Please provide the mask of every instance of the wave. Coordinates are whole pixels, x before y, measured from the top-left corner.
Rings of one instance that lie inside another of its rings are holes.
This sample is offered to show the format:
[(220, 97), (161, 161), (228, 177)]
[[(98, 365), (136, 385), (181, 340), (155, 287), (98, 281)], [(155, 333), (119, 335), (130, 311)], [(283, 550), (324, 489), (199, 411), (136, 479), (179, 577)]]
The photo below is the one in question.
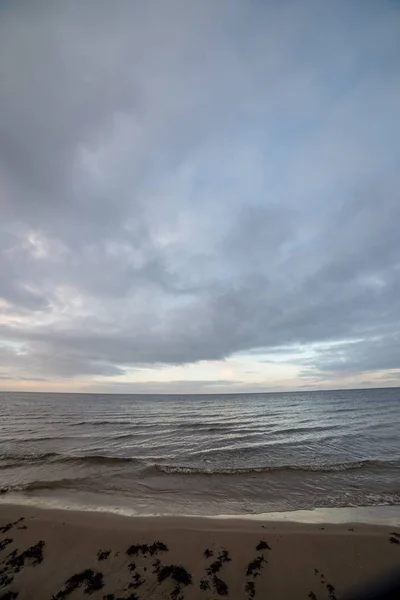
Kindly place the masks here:
[(30, 482), (19, 484), (13, 484), (6, 486), (0, 487), (0, 493), (3, 494), (11, 492), (30, 492), (44, 490), (52, 490), (62, 488), (72, 488), (77, 487), (77, 482), (82, 483), (82, 479), (76, 478), (62, 478), (60, 479), (47, 481), (43, 480), (35, 480)]
[(71, 456), (60, 455), (58, 459), (59, 462), (63, 462), (70, 463), (80, 462), (94, 464), (116, 464), (133, 463), (137, 463), (140, 461), (138, 459), (130, 457), (120, 457), (116, 456), (96, 455)]
[(14, 467), (19, 465), (48, 462), (51, 463), (78, 463), (101, 464), (112, 464), (135, 463), (139, 463), (141, 460), (131, 457), (112, 456), (102, 455), (67, 455), (52, 452), (48, 453), (26, 454), (25, 455), (17, 454), (0, 455), (0, 469)]
[[(59, 464), (85, 466), (108, 466), (129, 465), (136, 466), (144, 475), (158, 473), (174, 475), (244, 475), (254, 473), (273, 473), (298, 472), (331, 473), (364, 469), (400, 467), (400, 460), (387, 461), (383, 460), (373, 460), (369, 459), (345, 462), (295, 465), (296, 464), (270, 465), (230, 466), (203, 464), (184, 465), (156, 462), (149, 464), (150, 457), (142, 458), (123, 456), (113, 456), (100, 454), (74, 455), (62, 454), (54, 452), (27, 454), (14, 454), (0, 455), (0, 469), (8, 469), (26, 465), (47, 464), (54, 465)], [(255, 448), (249, 447), (250, 452)], [(152, 459), (157, 461), (156, 456)]]
[(230, 429), (234, 427), (231, 423), (220, 424), (216, 425), (211, 423), (204, 422), (184, 423), (178, 423), (174, 424), (174, 429), (192, 430), (205, 432), (210, 431), (223, 431), (225, 432)]
[(48, 452), (46, 453), (40, 453), (18, 454), (4, 454), (4, 453), (0, 455), (0, 468), (6, 468), (12, 466), (18, 466), (18, 464), (28, 463), (35, 462), (44, 462), (49, 461), (56, 457), (58, 453)]
[(393, 465), (392, 462), (368, 460), (361, 460), (352, 462), (331, 464), (311, 465), (269, 465), (249, 467), (198, 467), (182, 465), (171, 465), (155, 463), (147, 470), (170, 474), (201, 475), (243, 475), (255, 473), (302, 472), (330, 473), (357, 470), (370, 467), (381, 467), (385, 465)]
[(153, 423), (141, 422), (139, 418), (136, 423), (129, 419), (121, 420), (115, 420), (111, 419), (107, 420), (88, 420), (77, 421), (70, 423), (65, 424), (70, 428), (86, 426), (90, 427), (94, 427), (107, 425), (118, 426), (122, 425), (126, 427), (130, 430), (151, 429), (158, 428), (160, 427), (159, 423)]
[(130, 423), (125, 420), (111, 420), (113, 419), (105, 420), (89, 420), (89, 419), (66, 424), (69, 427), (79, 427), (88, 425), (89, 426), (113, 425), (125, 425), (125, 426)]

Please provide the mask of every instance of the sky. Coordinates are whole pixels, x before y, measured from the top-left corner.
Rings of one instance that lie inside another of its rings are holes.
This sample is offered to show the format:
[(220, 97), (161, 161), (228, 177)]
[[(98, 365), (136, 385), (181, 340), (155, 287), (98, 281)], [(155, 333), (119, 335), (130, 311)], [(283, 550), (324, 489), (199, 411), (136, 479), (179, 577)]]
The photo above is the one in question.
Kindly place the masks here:
[(400, 386), (400, 3), (394, 0), (281, 0), (146, 0), (0, 1), (0, 390), (189, 393), (245, 392)]

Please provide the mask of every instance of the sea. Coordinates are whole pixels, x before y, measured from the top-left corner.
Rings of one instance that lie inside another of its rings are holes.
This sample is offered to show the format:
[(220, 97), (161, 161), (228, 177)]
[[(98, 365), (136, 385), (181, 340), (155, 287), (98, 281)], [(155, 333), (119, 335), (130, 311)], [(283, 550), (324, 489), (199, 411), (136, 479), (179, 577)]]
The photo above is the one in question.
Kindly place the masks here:
[(125, 509), (136, 515), (234, 515), (341, 507), (400, 506), (400, 388), (381, 389), (218, 395), (121, 395), (1, 392), (0, 400), (0, 501), (70, 508)]

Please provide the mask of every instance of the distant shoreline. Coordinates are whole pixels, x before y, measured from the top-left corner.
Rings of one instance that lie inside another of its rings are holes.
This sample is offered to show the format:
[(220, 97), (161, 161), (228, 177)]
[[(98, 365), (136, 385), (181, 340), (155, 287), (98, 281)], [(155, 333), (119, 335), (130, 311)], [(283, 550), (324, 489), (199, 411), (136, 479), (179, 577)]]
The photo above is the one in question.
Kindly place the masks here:
[(129, 392), (82, 391), (72, 390), (69, 391), (30, 390), (0, 390), (0, 394), (34, 394), (41, 395), (45, 394), (54, 395), (85, 395), (90, 396), (94, 395), (111, 396), (151, 396), (181, 397), (222, 396), (259, 395), (288, 394), (302, 394), (330, 392), (351, 392), (375, 390), (385, 390), (400, 389), (400, 386), (395, 386), (373, 387), (347, 388), (316, 388), (296, 390), (261, 390), (253, 391), (243, 390), (231, 392), (161, 392), (153, 391), (139, 392), (135, 391)]

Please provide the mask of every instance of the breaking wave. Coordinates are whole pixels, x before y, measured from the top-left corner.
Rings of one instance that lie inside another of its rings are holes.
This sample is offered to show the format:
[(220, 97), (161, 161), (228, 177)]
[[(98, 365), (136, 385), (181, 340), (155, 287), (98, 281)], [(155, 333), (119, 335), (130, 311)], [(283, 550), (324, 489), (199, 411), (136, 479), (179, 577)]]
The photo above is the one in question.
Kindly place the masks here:
[(300, 465), (271, 465), (248, 467), (203, 467), (180, 465), (154, 464), (148, 469), (158, 472), (169, 474), (204, 475), (243, 475), (255, 473), (286, 472), (307, 472), (330, 473), (357, 470), (365, 468), (381, 467), (385, 465), (391, 465), (392, 463), (382, 461), (366, 460), (346, 462), (332, 464)]

